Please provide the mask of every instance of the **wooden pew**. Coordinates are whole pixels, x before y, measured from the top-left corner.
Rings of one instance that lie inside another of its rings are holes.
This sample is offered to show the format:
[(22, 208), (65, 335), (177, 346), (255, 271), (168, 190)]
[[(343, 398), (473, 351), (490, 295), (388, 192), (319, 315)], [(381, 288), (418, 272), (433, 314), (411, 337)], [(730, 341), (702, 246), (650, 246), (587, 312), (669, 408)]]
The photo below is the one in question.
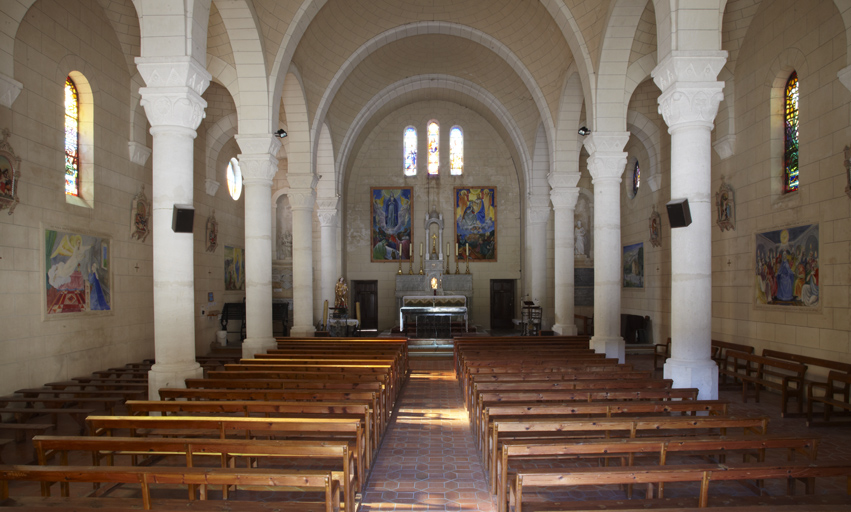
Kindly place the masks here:
[[(43, 466), (58, 457), (60, 465), (67, 466), (69, 452), (89, 452), (94, 466), (99, 466), (104, 459), (109, 466), (114, 466), (116, 457), (125, 456), (130, 458), (133, 466), (139, 465), (139, 457), (153, 458), (165, 456), (177, 456), (186, 463), (187, 467), (195, 467), (197, 457), (218, 457), (222, 468), (236, 468), (238, 458), (246, 459), (245, 467), (253, 467), (257, 459), (274, 459), (283, 458), (294, 460), (304, 459), (313, 464), (316, 459), (328, 461), (332, 467), (332, 478), (338, 481), (344, 497), (345, 510), (356, 510), (355, 491), (362, 491), (363, 475), (358, 475), (355, 455), (356, 447), (352, 441), (327, 441), (295, 440), (281, 441), (224, 439), (206, 439), (73, 436), (35, 436), (33, 443), (39, 464)], [(63, 489), (63, 495), (67, 494), (67, 489)], [(145, 460), (141, 465), (148, 465)]]
[[(808, 427), (817, 426), (847, 426), (851, 425), (848, 421), (842, 422), (830, 422), (834, 408), (843, 409), (845, 414), (851, 412), (851, 374), (831, 371), (826, 383), (810, 382), (807, 388), (807, 423)], [(813, 417), (813, 403), (820, 403), (824, 406), (822, 422), (814, 422)], [(817, 395), (813, 392), (815, 388), (822, 388), (823, 395)]]
[[(545, 486), (574, 487), (593, 485), (634, 484), (643, 484), (647, 486), (646, 500), (654, 500), (653, 484), (683, 482), (700, 482), (700, 488), (697, 506), (706, 507), (710, 505), (709, 492), (710, 483), (717, 481), (740, 481), (774, 479), (810, 479), (818, 477), (851, 476), (851, 464), (839, 462), (827, 463), (806, 463), (768, 464), (764, 463), (744, 464), (714, 464), (626, 467), (573, 467), (566, 471), (555, 471), (551, 469), (538, 471), (528, 470), (518, 473), (511, 491), (511, 497), (515, 512), (523, 512), (523, 496), (524, 488)], [(583, 505), (590, 507), (595, 505), (604, 506), (604, 502), (586, 501)], [(663, 503), (643, 501), (644, 506), (653, 505), (663, 507)], [(659, 492), (656, 497), (660, 500), (665, 497)], [(809, 487), (806, 492), (810, 494), (814, 491)]]
[(362, 420), (329, 418), (292, 418), (219, 417), (205, 416), (88, 416), (87, 422), (91, 435), (102, 436), (114, 436), (116, 430), (128, 430), (131, 437), (158, 435), (173, 435), (177, 433), (178, 437), (193, 436), (227, 438), (229, 434), (243, 435), (247, 440), (258, 435), (292, 437), (299, 439), (334, 440), (353, 439), (356, 444), (356, 457), (358, 464), (358, 475), (366, 475), (365, 471), (371, 467), (370, 453), (365, 442), (364, 425)]
[(66, 415), (79, 425), (81, 435), (85, 430), (85, 417), (97, 411), (91, 408), (42, 408), (20, 407), (8, 407), (0, 409), (0, 413), (5, 413), (13, 415), (17, 424), (25, 424), (31, 419), (36, 416), (45, 415), (49, 415), (53, 424), (58, 424), (58, 415)]
[(4, 408), (11, 404), (19, 405), (25, 408), (31, 408), (35, 411), (41, 410), (41, 408), (36, 408), (36, 404), (42, 405), (45, 408), (62, 408), (83, 405), (99, 405), (110, 414), (114, 412), (114, 408), (124, 402), (124, 398), (117, 396), (77, 397), (40, 397), (36, 396), (22, 397), (7, 397), (0, 397), (0, 408)]
[(55, 389), (54, 388), (28, 388), (15, 391), (15, 393), (22, 395), (25, 398), (32, 398), (44, 396), (50, 397), (55, 400), (65, 395), (72, 395), (73, 398), (90, 397), (98, 398), (101, 397), (118, 397), (125, 400), (136, 398), (147, 394), (147, 388), (130, 390), (124, 389), (101, 389), (97, 390), (81, 389)]
[(537, 421), (528, 419), (522, 420), (507, 420), (493, 421), (483, 454), (485, 458), (485, 467), (488, 472), (491, 489), (496, 489), (496, 464), (500, 443), (507, 439), (551, 439), (609, 437), (614, 433), (623, 437), (636, 438), (643, 432), (679, 431), (718, 431), (722, 435), (726, 435), (729, 428), (742, 428), (743, 432), (761, 435), (766, 434), (768, 417), (693, 416), (624, 417), (596, 418), (587, 419), (565, 416), (561, 418)]
[(759, 402), (760, 389), (763, 387), (781, 390), (781, 416), (787, 416), (787, 405), (789, 397), (795, 397), (798, 405), (798, 413), (803, 413), (804, 387), (804, 377), (807, 367), (803, 364), (729, 350), (723, 368), (719, 368), (720, 373), (742, 382), (742, 393), (743, 403), (747, 402), (749, 385), (753, 383), (755, 402)]
[(517, 440), (509, 440), (502, 443), (497, 461), (497, 487), (496, 492), (499, 512), (506, 512), (508, 504), (508, 489), (513, 485), (512, 476), (521, 469), (511, 468), (516, 463), (530, 458), (538, 462), (550, 460), (556, 462), (585, 457), (617, 457), (623, 460), (621, 466), (635, 466), (635, 456), (653, 457), (650, 462), (662, 466), (668, 463), (670, 454), (705, 454), (709, 455), (741, 453), (744, 463), (752, 459), (758, 462), (765, 462), (766, 450), (786, 450), (790, 461), (795, 454), (803, 455), (809, 462), (816, 459), (819, 439), (811, 437), (777, 436), (748, 436), (722, 436), (683, 438), (672, 437), (666, 438), (653, 437), (625, 439), (600, 439), (580, 440), (561, 443)]
[[(817, 387), (823, 387), (825, 383), (824, 379), (832, 372), (837, 372), (847, 374), (851, 373), (851, 363), (845, 363), (837, 361), (833, 361), (799, 354), (795, 354), (774, 350), (764, 349), (762, 356), (784, 360), (806, 365), (807, 367), (807, 372), (804, 377), (805, 383), (808, 387), (811, 383), (815, 383)], [(812, 375), (814, 367), (821, 369), (821, 375)]]
[(654, 344), (653, 362), (654, 370), (658, 369), (660, 368), (659, 364), (660, 360), (663, 366), (665, 362), (671, 355), (671, 339), (669, 336), (663, 344)]
[[(280, 501), (274, 501), (274, 507), (258, 506), (257, 502), (226, 501), (218, 510), (239, 511), (277, 510), (283, 506), (285, 510), (323, 510), (327, 512), (339, 512), (340, 490), (329, 471), (298, 470), (270, 470), (205, 468), (151, 467), (45, 466), (7, 465), (0, 467), (0, 501), (9, 499), (9, 481), (141, 484), (141, 504), (145, 510), (176, 510), (182, 506), (186, 507), (186, 500), (151, 500), (151, 485), (162, 484), (199, 486), (201, 490), (200, 500), (206, 500), (208, 496), (207, 489), (208, 485), (278, 487), (284, 490), (299, 489), (324, 492), (324, 501), (320, 509), (309, 503), (293, 503), (289, 505)], [(44, 506), (52, 505), (52, 510), (65, 510), (86, 509), (101, 510), (104, 505), (114, 507), (110, 510), (128, 510), (137, 507), (139, 499), (115, 498), (65, 498), (22, 498), (14, 500), (9, 506), (17, 505), (28, 511), (44, 510)], [(217, 510), (210, 507), (204, 510)]]

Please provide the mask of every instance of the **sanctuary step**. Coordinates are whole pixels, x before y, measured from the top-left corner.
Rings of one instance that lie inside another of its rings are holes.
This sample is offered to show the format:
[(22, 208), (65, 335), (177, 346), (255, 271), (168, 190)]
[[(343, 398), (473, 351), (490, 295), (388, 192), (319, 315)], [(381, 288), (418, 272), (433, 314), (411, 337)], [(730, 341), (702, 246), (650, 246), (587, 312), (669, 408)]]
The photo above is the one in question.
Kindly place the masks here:
[(413, 339), (409, 338), (408, 343), (408, 351), (409, 357), (452, 357), (454, 345), (453, 339), (433, 338), (427, 338)]

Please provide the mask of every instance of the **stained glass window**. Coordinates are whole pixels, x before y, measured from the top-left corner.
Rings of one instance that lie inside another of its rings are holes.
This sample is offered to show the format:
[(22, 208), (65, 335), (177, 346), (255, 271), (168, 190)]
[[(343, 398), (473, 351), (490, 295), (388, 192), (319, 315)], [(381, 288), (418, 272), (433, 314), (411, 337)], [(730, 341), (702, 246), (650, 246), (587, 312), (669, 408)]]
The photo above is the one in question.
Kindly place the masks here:
[(439, 175), (439, 125), (435, 120), (428, 123), (427, 132), (428, 151), (427, 160), (428, 175)]
[(232, 158), (229, 163), (227, 169), (227, 184), (229, 193), (234, 200), (238, 200), (241, 194), (242, 186), (242, 176), (238, 161), (234, 158)]
[(798, 107), (799, 93), (797, 73), (793, 71), (786, 84), (785, 91), (785, 132), (784, 136), (785, 156), (785, 169), (784, 178), (785, 192), (792, 192), (797, 190), (799, 185), (798, 150), (799, 146), (798, 117)]
[(79, 102), (77, 89), (70, 76), (66, 78), (64, 92), (65, 90), (65, 191), (66, 195), (79, 196)]
[(450, 131), (449, 141), (450, 145), (450, 171), (451, 175), (459, 175), (463, 174), (463, 152), (464, 146), (463, 133), (461, 128), (457, 126), (453, 126)]
[(638, 189), (640, 185), (640, 169), (638, 160), (636, 159), (633, 172), (632, 187), (633, 198), (637, 193)]
[(415, 176), (417, 172), (417, 133), (415, 128), (411, 127), (407, 127), (404, 132), (403, 145), (404, 172), (406, 176)]

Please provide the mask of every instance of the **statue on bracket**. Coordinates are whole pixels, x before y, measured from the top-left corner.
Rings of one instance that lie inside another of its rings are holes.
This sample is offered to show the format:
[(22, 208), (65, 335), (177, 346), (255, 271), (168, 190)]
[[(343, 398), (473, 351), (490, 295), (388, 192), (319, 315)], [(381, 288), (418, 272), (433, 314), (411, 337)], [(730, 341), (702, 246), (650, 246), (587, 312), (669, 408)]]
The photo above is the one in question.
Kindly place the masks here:
[(0, 209), (9, 208), (8, 214), (11, 215), (19, 201), (17, 191), (18, 181), (20, 177), (20, 172), (21, 158), (17, 156), (8, 141), (10, 134), (9, 129), (3, 129), (2, 133), (3, 137), (0, 143)]
[(722, 183), (716, 195), (717, 221), (716, 221), (722, 232), (728, 230), (735, 230), (735, 207), (734, 192), (731, 186), (725, 182), (722, 176)]
[(151, 230), (150, 214), (151, 210), (150, 204), (144, 192), (146, 186), (142, 185), (140, 191), (133, 199), (131, 205), (131, 238), (139, 241), (144, 242)]
[(586, 230), (582, 225), (581, 220), (577, 220), (575, 224), (574, 235), (574, 254), (578, 256), (586, 256), (585, 242), (585, 238)]
[(847, 184), (845, 190), (846, 194), (851, 198), (851, 146), (846, 145), (844, 149), (844, 164), (846, 172)]
[(650, 241), (653, 247), (661, 247), (661, 217), (654, 203), (653, 210), (650, 216), (649, 224), (650, 234)]
[(215, 215), (215, 210), (212, 210), (210, 217), (207, 219), (205, 232), (206, 244), (206, 252), (215, 252), (218, 244), (217, 237), (218, 239), (218, 224)]

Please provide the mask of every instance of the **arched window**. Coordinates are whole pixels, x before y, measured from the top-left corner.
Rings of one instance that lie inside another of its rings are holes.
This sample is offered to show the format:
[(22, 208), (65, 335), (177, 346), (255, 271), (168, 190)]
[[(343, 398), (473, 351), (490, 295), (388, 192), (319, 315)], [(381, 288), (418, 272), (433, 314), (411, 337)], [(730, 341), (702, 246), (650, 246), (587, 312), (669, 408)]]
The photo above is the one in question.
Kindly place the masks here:
[(636, 159), (633, 171), (632, 182), (632, 196), (635, 197), (639, 188), (640, 184), (640, 169), (638, 160)]
[(79, 100), (77, 88), (69, 75), (66, 79), (64, 91), (65, 122), (65, 191), (66, 195), (78, 197), (80, 195), (79, 184), (79, 148), (80, 144), (79, 125)]
[(415, 128), (411, 127), (407, 127), (404, 132), (403, 141), (403, 156), (404, 174), (407, 176), (415, 176), (417, 172), (417, 133)]
[(435, 176), (439, 174), (439, 124), (435, 121), (430, 121), (427, 127), (427, 142), (428, 146), (427, 161), (427, 166), (428, 174)]
[(788, 80), (785, 87), (784, 142), (785, 171), (784, 174), (784, 192), (790, 192), (797, 191), (799, 185), (798, 150), (799, 146), (798, 115), (799, 87), (797, 74), (794, 70)]
[(459, 175), (463, 174), (463, 152), (464, 148), (463, 131), (459, 126), (453, 126), (450, 131), (449, 141), (450, 145), (450, 171), (451, 175)]
[(234, 200), (238, 200), (241, 194), (242, 186), (242, 176), (239, 164), (236, 158), (232, 158), (229, 163), (227, 169), (227, 184), (229, 193)]

